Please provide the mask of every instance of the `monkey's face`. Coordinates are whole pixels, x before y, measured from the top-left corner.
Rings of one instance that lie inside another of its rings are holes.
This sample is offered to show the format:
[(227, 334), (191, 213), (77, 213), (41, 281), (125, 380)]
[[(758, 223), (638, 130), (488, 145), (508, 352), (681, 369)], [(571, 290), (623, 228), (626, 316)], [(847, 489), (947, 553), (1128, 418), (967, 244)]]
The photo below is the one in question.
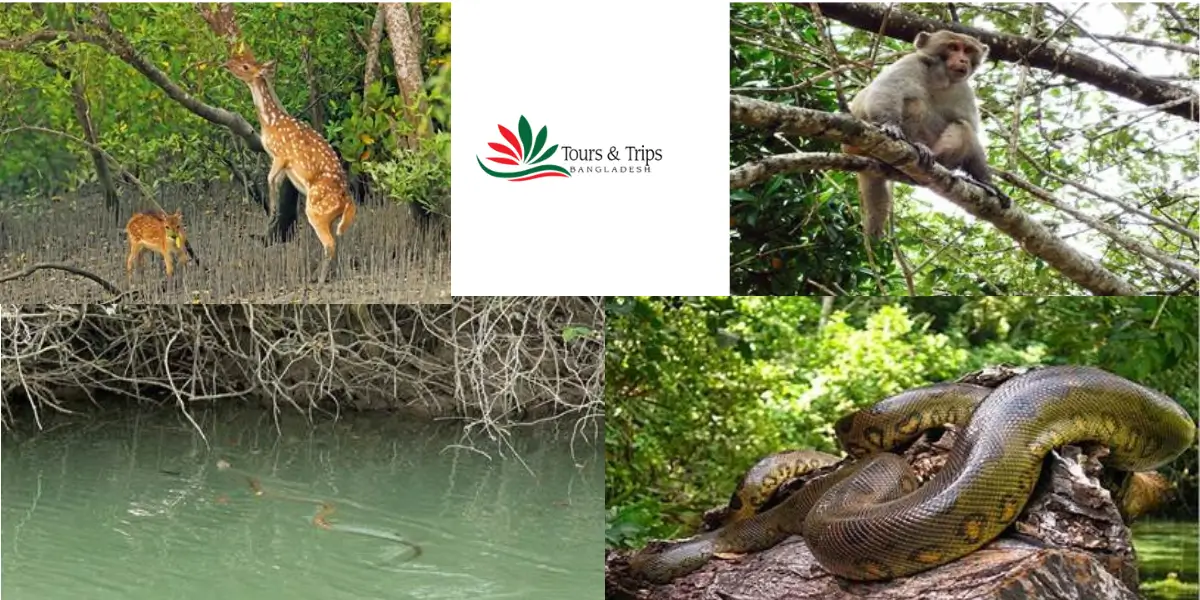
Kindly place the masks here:
[(979, 63), (979, 55), (977, 50), (974, 46), (956, 41), (950, 41), (943, 46), (941, 55), (944, 61), (948, 76), (953, 84), (969, 78)]

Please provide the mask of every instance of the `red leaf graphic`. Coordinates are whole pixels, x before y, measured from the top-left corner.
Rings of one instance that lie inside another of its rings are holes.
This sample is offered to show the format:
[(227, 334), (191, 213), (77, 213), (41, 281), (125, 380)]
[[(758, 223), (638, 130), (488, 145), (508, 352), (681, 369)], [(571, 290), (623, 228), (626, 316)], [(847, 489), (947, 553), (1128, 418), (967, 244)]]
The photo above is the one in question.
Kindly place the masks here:
[(566, 177), (566, 175), (561, 173), (555, 172), (545, 172), (520, 178), (510, 179), (509, 182), (518, 182), (531, 180), (546, 177)]
[(488, 157), (488, 160), (501, 164), (517, 166), (519, 163), (513, 159), (501, 157)]
[(508, 147), (498, 143), (489, 143), (488, 145), (494, 150), (513, 157), (514, 158), (519, 158), (517, 154), (513, 150)]
[(518, 153), (518, 156), (523, 158), (523, 149), (516, 136), (509, 130), (502, 125), (498, 125), (499, 131), (504, 137)]

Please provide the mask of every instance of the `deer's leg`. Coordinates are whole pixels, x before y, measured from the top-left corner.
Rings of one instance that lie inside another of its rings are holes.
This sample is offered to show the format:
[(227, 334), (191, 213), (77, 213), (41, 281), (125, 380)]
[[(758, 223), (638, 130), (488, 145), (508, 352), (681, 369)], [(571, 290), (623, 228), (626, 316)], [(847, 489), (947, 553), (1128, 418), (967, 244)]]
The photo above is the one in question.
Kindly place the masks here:
[[(336, 242), (332, 230), (333, 214), (322, 214), (315, 211), (308, 211), (309, 221), (324, 248), (325, 253), (319, 276), (319, 283), (324, 284), (328, 276), (331, 264), (336, 258)], [(310, 196), (310, 206), (312, 206), (312, 197)]]
[(174, 268), (172, 256), (173, 253), (170, 247), (168, 246), (163, 254), (166, 269), (167, 277), (170, 278), (173, 276)]
[(319, 280), (322, 285), (327, 280), (331, 267), (336, 267), (336, 242), (333, 233), (333, 221), (338, 217), (343, 215), (343, 206), (337, 189), (332, 187), (326, 182), (317, 180), (307, 187), (306, 214), (311, 225), (318, 236), (325, 250), (325, 256), (321, 269)]
[(272, 215), (276, 215), (278, 208), (279, 185), (282, 183), (282, 179), (285, 175), (285, 162), (279, 158), (275, 157), (272, 162), (268, 176), (269, 208)]
[(140, 244), (134, 243), (130, 243), (130, 251), (127, 258), (127, 279), (129, 284), (132, 285), (132, 276), (135, 266), (140, 266), (141, 258), (141, 251)]
[(323, 218), (314, 225), (325, 251), (325, 256), (323, 261), (319, 278), (319, 283), (324, 284), (326, 281), (331, 271), (335, 271), (337, 257), (336, 252), (336, 242), (332, 232), (332, 218)]

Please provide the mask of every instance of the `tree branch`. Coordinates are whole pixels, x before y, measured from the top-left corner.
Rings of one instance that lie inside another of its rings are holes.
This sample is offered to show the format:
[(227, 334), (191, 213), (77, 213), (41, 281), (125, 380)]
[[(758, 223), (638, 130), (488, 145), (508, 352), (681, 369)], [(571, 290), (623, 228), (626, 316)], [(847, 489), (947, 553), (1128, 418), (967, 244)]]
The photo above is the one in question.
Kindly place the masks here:
[(748, 162), (735, 168), (730, 171), (730, 189), (744, 189), (763, 182), (778, 174), (827, 170), (866, 172), (912, 185), (918, 184), (903, 173), (880, 161), (867, 157), (836, 153), (817, 153), (797, 152), (770, 156)]
[(27, 267), (22, 271), (0, 276), (0, 283), (4, 283), (15, 279), (26, 277), (39, 270), (46, 269), (54, 269), (64, 271), (87, 278), (95, 282), (105, 289), (109, 293), (119, 296), (123, 292), (113, 284), (101, 277), (84, 269), (61, 263), (37, 263)]
[(945, 197), (975, 217), (989, 222), (1018, 242), (1028, 252), (1042, 259), (1072, 281), (1096, 295), (1140, 295), (1139, 290), (1098, 263), (1067, 244), (1015, 205), (1007, 210), (1001, 210), (997, 199), (991, 197), (980, 187), (936, 164), (926, 171), (917, 165), (917, 153), (908, 143), (893, 140), (872, 127), (849, 115), (829, 113), (762, 101), (731, 94), (731, 122), (758, 129), (809, 138), (818, 137), (855, 146), (892, 165), (918, 183)]
[[(141, 73), (166, 93), (171, 98), (198, 116), (210, 122), (225, 127), (244, 140), (254, 151), (265, 152), (261, 140), (252, 125), (239, 114), (206, 104), (193, 96), (172, 81), (167, 74), (137, 53), (122, 35), (109, 26), (105, 31), (106, 37), (80, 31), (42, 30), (15, 38), (0, 39), (0, 50), (22, 51), (35, 44), (64, 39), (75, 43), (95, 45), (115, 56)], [(107, 17), (96, 21), (107, 23)]]
[[(1098, 60), (1082, 53), (1063, 50), (1037, 40), (928, 19), (886, 4), (840, 3), (821, 3), (820, 8), (822, 14), (862, 30), (876, 32), (898, 39), (913, 40), (918, 32), (946, 29), (974, 36), (989, 46), (989, 58), (1014, 62), (1025, 62), (1032, 66), (1092, 85), (1100, 89), (1148, 106), (1162, 105), (1164, 112), (1200, 122), (1200, 95), (1185, 87), (1178, 86)], [(809, 3), (792, 3), (806, 10), (813, 10)]]

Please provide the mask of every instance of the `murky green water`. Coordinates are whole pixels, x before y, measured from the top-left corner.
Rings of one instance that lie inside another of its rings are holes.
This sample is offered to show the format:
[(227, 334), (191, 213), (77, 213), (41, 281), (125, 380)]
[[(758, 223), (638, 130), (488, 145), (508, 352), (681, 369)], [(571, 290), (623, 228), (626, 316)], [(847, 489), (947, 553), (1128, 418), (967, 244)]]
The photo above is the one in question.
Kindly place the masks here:
[[(285, 416), (279, 436), (268, 413), (209, 414), (200, 421), (211, 447), (173, 412), (88, 422), (53, 420), (47, 433), (4, 433), (0, 455), (2, 466), (2, 594), (5, 599), (364, 598), (506, 598), (555, 599), (599, 596), (603, 583), (603, 462), (600, 453), (550, 429), (515, 432), (512, 442), (524, 462), (447, 448), (459, 441), (459, 427), (410, 424), (378, 414), (310, 427), (301, 420)], [(320, 500), (337, 506), (328, 522), (399, 535), (422, 546), (423, 553), (411, 562), (406, 548), (387, 540), (321, 529), (312, 522)], [(265, 493), (255, 496), (246, 474), (258, 478)], [(229, 461), (233, 468), (218, 469), (219, 460)]]
[(1138, 556), (1140, 577), (1142, 584), (1140, 592), (1148, 599), (1161, 600), (1197, 599), (1200, 588), (1197, 584), (1198, 576), (1198, 538), (1200, 527), (1195, 521), (1180, 522), (1176, 521), (1150, 520), (1136, 523), (1132, 528), (1134, 545)]

